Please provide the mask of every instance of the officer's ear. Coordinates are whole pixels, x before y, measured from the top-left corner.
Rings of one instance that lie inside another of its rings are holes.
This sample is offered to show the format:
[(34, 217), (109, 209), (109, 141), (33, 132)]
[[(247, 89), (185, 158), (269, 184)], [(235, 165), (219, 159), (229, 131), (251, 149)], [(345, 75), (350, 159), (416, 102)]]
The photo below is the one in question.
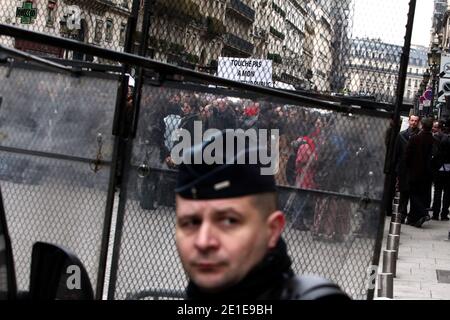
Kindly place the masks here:
[(280, 211), (276, 211), (269, 215), (269, 216), (267, 220), (267, 223), (269, 235), (268, 248), (270, 249), (274, 248), (277, 244), (282, 232), (283, 232), (285, 225), (286, 222), (284, 213)]

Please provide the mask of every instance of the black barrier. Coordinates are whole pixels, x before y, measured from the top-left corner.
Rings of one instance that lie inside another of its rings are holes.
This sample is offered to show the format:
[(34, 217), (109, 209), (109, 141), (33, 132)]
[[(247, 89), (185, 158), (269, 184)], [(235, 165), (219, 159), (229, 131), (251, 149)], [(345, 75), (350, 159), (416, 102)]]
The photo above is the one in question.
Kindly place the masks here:
[(38, 240), (51, 242), (71, 248), (83, 261), (86, 266), (93, 284), (97, 284), (97, 275), (101, 253), (101, 245), (105, 220), (105, 206), (111, 167), (113, 138), (111, 134), (114, 108), (114, 95), (117, 89), (117, 77), (113, 75), (95, 75), (76, 77), (67, 74), (51, 72), (41, 68), (6, 67), (2, 66), (0, 70), (0, 95), (4, 98), (0, 116), (0, 176), (15, 257), (19, 290), (23, 291), (28, 289), (29, 273), (32, 244)]
[(123, 224), (119, 226), (120, 241), (116, 243), (118, 264), (112, 280), (113, 286), (109, 296), (119, 299), (145, 297), (160, 298), (165, 291), (172, 293), (165, 298), (183, 297), (173, 293), (182, 291), (187, 283), (177, 255), (174, 240), (174, 188), (176, 175), (167, 165), (166, 160), (172, 147), (170, 138), (172, 131), (179, 127), (192, 129), (194, 118), (204, 130), (213, 128), (276, 129), (280, 131), (279, 142), (280, 148), (279, 171), (275, 177), (279, 186), (280, 207), (287, 214), (289, 223), (285, 235), (294, 263), (295, 271), (302, 274), (319, 274), (335, 281), (356, 299), (365, 299), (369, 288), (368, 269), (372, 261), (378, 228), (383, 221), (380, 217), (379, 206), (383, 191), (384, 133), (388, 126), (388, 113), (375, 117), (303, 107), (292, 101), (268, 102), (264, 96), (252, 99), (241, 99), (230, 95), (214, 94), (212, 89), (205, 86), (206, 93), (202, 92), (199, 84), (194, 91), (146, 85), (143, 90), (139, 124), (127, 177), (126, 194), (122, 220)]
[(11, 243), (8, 230), (1, 189), (0, 190), (0, 300), (7, 300), (5, 299), (14, 300), (16, 297), (17, 293), (15, 273), (13, 253), (11, 247)]

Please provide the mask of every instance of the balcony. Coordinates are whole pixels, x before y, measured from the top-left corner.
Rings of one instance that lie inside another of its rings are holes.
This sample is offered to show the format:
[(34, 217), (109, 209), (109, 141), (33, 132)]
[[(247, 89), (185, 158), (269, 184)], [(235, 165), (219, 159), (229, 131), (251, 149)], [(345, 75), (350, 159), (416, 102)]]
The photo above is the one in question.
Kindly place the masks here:
[(253, 53), (254, 45), (251, 43), (233, 34), (229, 33), (227, 33), (224, 38), (224, 42), (225, 46), (245, 54), (246, 55), (252, 55)]
[(106, 0), (65, 0), (66, 3), (70, 5), (76, 5), (87, 8), (102, 11), (100, 12), (111, 11), (116, 11), (114, 12), (129, 14), (130, 12), (130, 8), (124, 6), (125, 1), (121, 0), (120, 1)]
[(228, 11), (236, 13), (240, 18), (246, 21), (252, 25), (255, 20), (255, 10), (254, 10), (240, 0), (229, 0), (227, 9)]
[(310, 21), (306, 21), (305, 26), (306, 30), (309, 34), (313, 35), (315, 34), (315, 30), (314, 26)]

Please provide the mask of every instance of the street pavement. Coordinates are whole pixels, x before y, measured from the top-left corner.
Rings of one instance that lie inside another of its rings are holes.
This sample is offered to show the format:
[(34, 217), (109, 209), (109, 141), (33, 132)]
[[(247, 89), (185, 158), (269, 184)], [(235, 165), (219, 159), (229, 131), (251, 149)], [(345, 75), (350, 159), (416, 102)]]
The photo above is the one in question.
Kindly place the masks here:
[[(396, 275), (393, 286), (393, 295), (395, 300), (450, 300), (450, 283), (438, 283), (437, 270), (450, 271), (450, 242), (448, 239), (450, 228), (450, 223), (447, 221), (436, 221), (430, 220), (418, 228), (404, 224), (401, 225), (400, 243), (397, 262)], [(391, 218), (387, 216), (385, 224), (384, 240), (382, 250), (386, 249), (386, 241), (389, 230)], [(382, 251), (380, 255), (379, 271), (381, 272), (382, 266)]]

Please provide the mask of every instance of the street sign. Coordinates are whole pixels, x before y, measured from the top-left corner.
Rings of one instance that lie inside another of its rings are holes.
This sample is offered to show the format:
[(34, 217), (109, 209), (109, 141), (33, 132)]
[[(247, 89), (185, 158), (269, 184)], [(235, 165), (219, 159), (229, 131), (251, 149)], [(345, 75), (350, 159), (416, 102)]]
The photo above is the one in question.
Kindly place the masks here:
[(424, 94), (424, 98), (427, 100), (432, 100), (433, 96), (432, 90), (428, 89), (429, 90), (426, 90)]
[(438, 102), (445, 102), (445, 96), (450, 95), (450, 78), (441, 78), (439, 82), (439, 92), (443, 92), (444, 93), (440, 95), (438, 99)]
[(448, 54), (443, 54), (445, 53), (441, 54), (441, 61), (440, 72), (444, 74), (443, 75), (439, 80), (439, 91), (444, 91), (444, 95), (439, 96), (438, 98), (438, 102), (440, 102), (444, 103), (445, 101), (445, 95), (450, 94), (450, 55)]
[(440, 72), (444, 72), (445, 73), (444, 78), (450, 78), (450, 55), (448, 54), (444, 54), (444, 52), (441, 56), (441, 65)]
[(16, 17), (20, 17), (21, 19), (21, 23), (24, 24), (29, 24), (33, 23), (37, 15), (37, 9), (33, 7), (33, 2), (31, 1), (27, 1), (23, 2), (22, 7), (17, 7), (16, 12)]

